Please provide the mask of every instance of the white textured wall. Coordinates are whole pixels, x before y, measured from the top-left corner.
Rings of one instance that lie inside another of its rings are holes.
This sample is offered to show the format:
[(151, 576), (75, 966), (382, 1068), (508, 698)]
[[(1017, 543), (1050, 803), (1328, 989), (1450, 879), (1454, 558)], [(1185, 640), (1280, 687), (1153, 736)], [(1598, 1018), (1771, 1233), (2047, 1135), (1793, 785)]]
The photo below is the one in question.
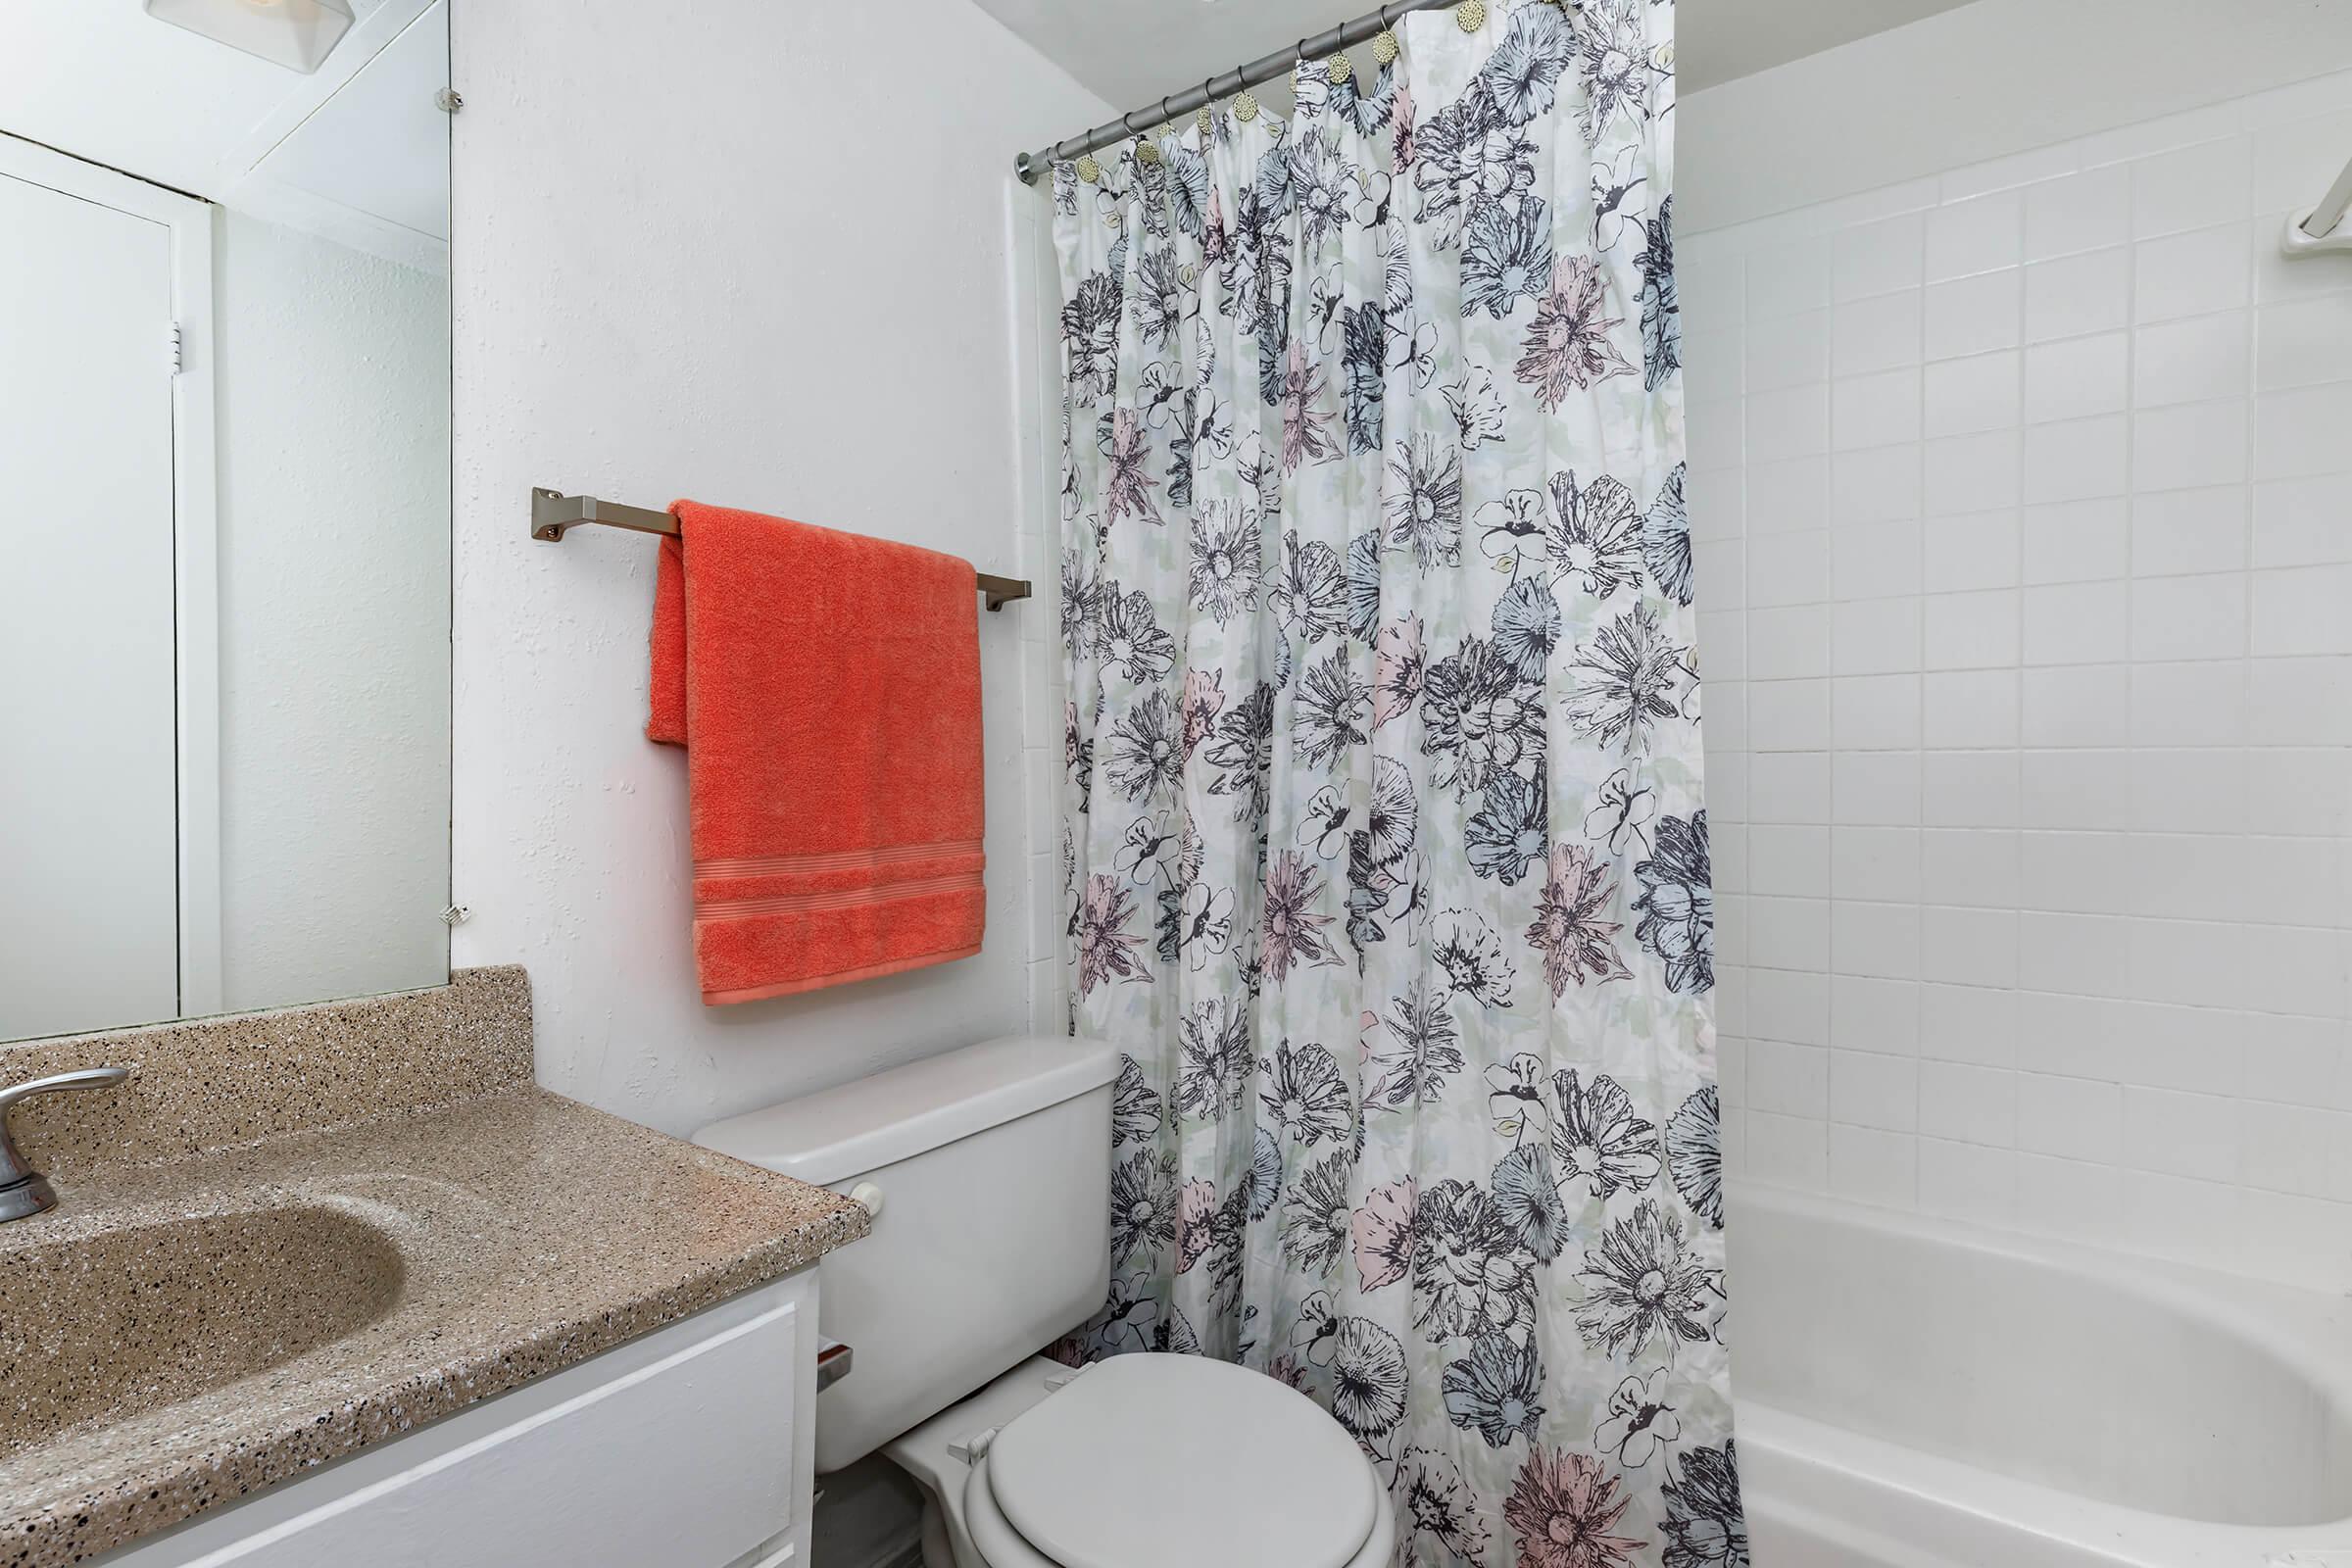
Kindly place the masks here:
[(448, 280), (228, 211), (216, 225), (216, 315), (220, 611), (222, 945), (225, 1006), (233, 1010), (439, 984), (447, 975), (449, 754), (440, 741), (449, 727)]
[(1007, 218), (1012, 246), (1014, 303), (1012, 391), (1016, 419), (1024, 559), (1032, 562), (1037, 600), (1025, 629), (1029, 669), (1024, 680), (1037, 719), (1030, 724), (1027, 755), (1031, 850), (1030, 885), (1037, 900), (1029, 997), (1034, 1027), (1054, 1033), (1069, 1027), (1068, 975), (1062, 959), (1068, 936), (1062, 915), (1059, 801), (1066, 765), (1063, 722), (1066, 683), (1060, 639), (1059, 503), (1061, 401), (1064, 390), (1059, 323), (1060, 281), (1050, 182), (1031, 188), (1007, 181)]
[(729, 0), (654, 7), (471, 0), (454, 13), (453, 76), (466, 103), (455, 123), (456, 505), (456, 900), (473, 911), (453, 944), (457, 963), (525, 962), (534, 981), (542, 1083), (669, 1132), (1028, 1023), (1029, 960), (1045, 940), (1031, 897), (1024, 678), (1042, 675), (1042, 642), (1023, 650), (1035, 604), (982, 617), (989, 799), (989, 935), (978, 958), (797, 998), (713, 1009), (699, 1003), (691, 963), (683, 757), (642, 739), (653, 548), (644, 538), (590, 528), (556, 548), (526, 538), (527, 488), (541, 483), (654, 507), (685, 494), (962, 554), (985, 569), (1015, 567), (1023, 549), (1004, 188), (1011, 154), (1105, 117), (1106, 108), (963, 0), (827, 6)]
[[(2352, 150), (2352, 73), (2301, 79), (2348, 58), (2344, 7), (2298, 38), (2273, 24), (2322, 8), (2247, 3), (2167, 30), (2163, 51), (2292, 84), (2212, 100), (2213, 76), (2150, 66), (2142, 37), (2172, 1), (2033, 6), (1983, 4), (1691, 100), (1681, 134), (1686, 186), (1774, 217), (1686, 234), (1681, 253), (1719, 931), (1727, 1159), (1750, 1177), (2338, 1289), (2352, 1288), (2352, 256), (2289, 263), (2277, 253), (2285, 209), (2313, 202)], [(2058, 74), (2083, 105), (2134, 103), (2136, 118), (2031, 150), (1986, 145), (2015, 94)], [(1834, 110), (1854, 122), (1810, 144), (1808, 168), (1776, 172), (1756, 159)], [(1903, 182), (1886, 186), (1888, 105), (1901, 105)]]

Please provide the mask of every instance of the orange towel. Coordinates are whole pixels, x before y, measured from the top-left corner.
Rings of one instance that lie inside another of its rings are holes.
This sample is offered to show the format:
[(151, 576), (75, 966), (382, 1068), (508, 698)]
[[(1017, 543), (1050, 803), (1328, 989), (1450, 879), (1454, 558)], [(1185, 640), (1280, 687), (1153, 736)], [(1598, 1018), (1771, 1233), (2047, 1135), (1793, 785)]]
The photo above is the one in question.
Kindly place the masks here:
[(975, 569), (945, 554), (682, 500), (671, 507), (683, 537), (662, 541), (654, 613), (649, 739), (688, 748), (697, 967), (706, 1004), (732, 1004), (836, 985), (969, 956), (979, 952), (984, 928), (982, 739)]

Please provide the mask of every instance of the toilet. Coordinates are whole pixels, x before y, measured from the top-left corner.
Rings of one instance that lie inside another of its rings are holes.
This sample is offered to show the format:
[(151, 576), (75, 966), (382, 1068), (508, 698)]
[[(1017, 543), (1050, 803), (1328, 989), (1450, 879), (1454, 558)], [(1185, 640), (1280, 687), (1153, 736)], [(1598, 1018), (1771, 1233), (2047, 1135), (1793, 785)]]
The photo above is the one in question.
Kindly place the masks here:
[(1121, 1055), (1102, 1044), (1051, 1036), (1002, 1037), (703, 1128), (696, 1143), (862, 1200), (875, 1215), (871, 1236), (826, 1256), (819, 1270), (822, 1332), (854, 1347), (855, 1371), (817, 1396), (815, 1463), (825, 1475), (880, 1449), (925, 1491), (925, 1568), (1377, 1568), (1390, 1560), (1395, 1527), (1383, 1482), (1349, 1435), (1306, 1396), (1255, 1371), (1200, 1356), (1134, 1352), (1076, 1370), (1036, 1354), (1102, 1305), (1110, 1276), (1107, 1217), (1112, 1095)]

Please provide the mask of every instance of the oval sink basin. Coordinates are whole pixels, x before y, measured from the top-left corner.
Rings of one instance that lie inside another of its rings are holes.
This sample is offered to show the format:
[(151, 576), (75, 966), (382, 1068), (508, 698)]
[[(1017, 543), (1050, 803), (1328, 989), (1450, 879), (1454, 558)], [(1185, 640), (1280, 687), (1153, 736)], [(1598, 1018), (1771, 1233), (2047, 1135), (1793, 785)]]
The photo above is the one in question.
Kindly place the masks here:
[(404, 1270), (396, 1244), (377, 1228), (333, 1208), (294, 1204), (122, 1227), (15, 1246), (0, 1232), (0, 1458), (85, 1422), (122, 1418), (205, 1393), (291, 1360), (383, 1317), (399, 1299)]

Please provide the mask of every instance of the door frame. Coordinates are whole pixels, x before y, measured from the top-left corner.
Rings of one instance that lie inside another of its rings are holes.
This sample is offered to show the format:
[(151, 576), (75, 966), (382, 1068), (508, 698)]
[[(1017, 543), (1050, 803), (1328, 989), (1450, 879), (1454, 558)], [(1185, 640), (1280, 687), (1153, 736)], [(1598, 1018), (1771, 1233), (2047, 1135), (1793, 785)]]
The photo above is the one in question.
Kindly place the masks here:
[[(178, 1011), (183, 1018), (220, 1012), (223, 1005), (221, 906), (219, 568), (213, 266), (216, 207), (199, 199), (0, 131), (0, 172), (164, 226), (170, 234), (172, 311), (179, 335), (179, 369), (172, 375), (173, 495)], [(158, 359), (169, 366), (170, 344), (157, 344)]]

